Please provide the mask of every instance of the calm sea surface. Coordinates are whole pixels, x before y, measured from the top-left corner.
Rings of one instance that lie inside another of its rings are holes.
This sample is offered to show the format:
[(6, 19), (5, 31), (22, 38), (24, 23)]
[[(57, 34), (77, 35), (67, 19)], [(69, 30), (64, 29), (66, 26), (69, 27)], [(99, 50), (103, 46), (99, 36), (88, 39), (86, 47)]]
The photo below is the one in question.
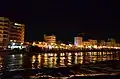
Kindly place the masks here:
[(95, 63), (97, 61), (113, 60), (118, 60), (120, 59), (120, 55), (119, 52), (78, 52), (72, 53), (68, 52), (66, 53), (46, 53), (33, 54), (32, 56), (28, 56), (21, 54), (12, 54), (7, 56), (6, 58), (0, 57), (0, 71), (4, 70), (5, 69), (7, 71), (13, 71), (18, 69), (20, 70), (21, 68), (21, 70), (26, 68), (33, 69), (51, 68), (67, 67), (68, 65), (68, 67), (76, 64), (81, 64), (93, 62)]
[[(75, 64), (79, 64), (79, 63), (81, 64), (93, 62), (99, 61), (112, 60), (119, 60), (120, 58), (119, 52), (79, 52), (77, 53), (78, 52), (74, 53), (51, 53), (37, 54), (30, 56), (29, 57), (22, 54), (12, 54), (7, 56), (6, 59), (8, 61), (4, 61), (4, 58), (2, 57), (0, 57), (0, 67), (4, 67), (2, 66), (4, 62), (9, 62), (8, 64), (12, 64), (11, 66), (15, 64), (21, 64), (21, 65), (25, 64), (29, 64), (29, 68), (31, 66), (32, 69), (36, 68), (49, 67), (47, 68), (61, 67), (70, 66)], [(28, 61), (25, 61), (26, 60)]]

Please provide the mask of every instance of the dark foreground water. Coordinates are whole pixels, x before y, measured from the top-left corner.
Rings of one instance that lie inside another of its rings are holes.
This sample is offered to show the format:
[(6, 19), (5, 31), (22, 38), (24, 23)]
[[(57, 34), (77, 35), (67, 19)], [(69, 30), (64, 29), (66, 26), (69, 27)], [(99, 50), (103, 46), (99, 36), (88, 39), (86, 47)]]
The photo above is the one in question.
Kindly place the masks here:
[[(90, 65), (89, 63), (95, 63), (99, 61), (114, 60), (120, 60), (120, 56), (119, 51), (117, 52), (79, 52), (73, 53), (67, 52), (69, 53), (49, 53), (35, 54), (31, 56), (26, 56), (26, 54), (12, 54), (5, 57), (6, 58), (0, 57), (0, 67), (1, 75), (3, 70), (3, 76), (7, 79), (8, 76), (8, 79), (20, 79), (21, 77), (25, 77), (22, 79), (27, 79), (25, 78), (32, 79), (36, 79), (40, 77), (46, 77), (46, 76), (50, 77), (54, 78), (53, 77), (57, 78), (55, 76), (59, 77), (60, 76), (65, 79), (66, 78), (71, 77), (76, 75), (77, 76), (91, 76), (93, 74), (99, 75), (100, 74), (109, 75), (113, 73), (117, 73), (117, 75), (120, 71), (112, 71), (100, 69), (102, 67), (95, 69), (96, 68), (92, 65), (91, 67), (86, 67)], [(71, 67), (74, 66), (77, 64), (82, 64), (76, 67)], [(81, 65), (85, 65), (83, 64), (88, 64), (88, 65), (80, 67)], [(104, 66), (105, 69), (108, 66)], [(80, 69), (75, 69), (78, 67)], [(104, 71), (99, 71), (102, 70)], [(18, 71), (19, 69), (19, 73)]]

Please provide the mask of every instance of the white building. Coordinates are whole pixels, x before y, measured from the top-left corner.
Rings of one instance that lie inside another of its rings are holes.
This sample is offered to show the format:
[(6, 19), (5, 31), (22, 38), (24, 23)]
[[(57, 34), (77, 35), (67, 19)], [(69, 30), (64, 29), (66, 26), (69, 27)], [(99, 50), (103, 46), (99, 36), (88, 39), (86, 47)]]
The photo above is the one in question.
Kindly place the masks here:
[(83, 37), (74, 37), (74, 45), (79, 46), (77, 45), (82, 45), (82, 43)]

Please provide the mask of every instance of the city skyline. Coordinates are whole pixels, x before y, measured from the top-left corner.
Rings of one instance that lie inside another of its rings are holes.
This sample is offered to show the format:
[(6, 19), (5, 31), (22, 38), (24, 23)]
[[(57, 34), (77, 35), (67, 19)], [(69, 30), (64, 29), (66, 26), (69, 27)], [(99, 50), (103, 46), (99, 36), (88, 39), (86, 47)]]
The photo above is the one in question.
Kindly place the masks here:
[(6, 47), (9, 43), (13, 42), (24, 43), (24, 31), (25, 25), (24, 24), (16, 23), (15, 21), (11, 20), (8, 18), (4, 17), (0, 17), (0, 47)]
[[(2, 16), (6, 16), (12, 19), (16, 20), (21, 23), (23, 23), (27, 26), (25, 28), (26, 30), (25, 41), (34, 40), (42, 40), (43, 35), (48, 33), (54, 34), (56, 35), (58, 40), (69, 41), (67, 40), (72, 41), (71, 37), (72, 38), (78, 34), (76, 33), (80, 33), (82, 32), (87, 33), (85, 38), (89, 38), (90, 35), (92, 37), (90, 38), (101, 39), (114, 38), (120, 40), (119, 34), (120, 36), (119, 29), (118, 29), (120, 24), (119, 23), (118, 17), (120, 16), (119, 14), (120, 12), (116, 9), (118, 9), (117, 5), (115, 5), (110, 1), (95, 1), (97, 2), (90, 1), (84, 0), (86, 1), (75, 1), (71, 2), (61, 1), (55, 1), (51, 2), (39, 1), (29, 1), (29, 3), (24, 1), (8, 1), (7, 3), (3, 1), (2, 0), (1, 8), (0, 6), (1, 11), (0, 15)], [(3, 5), (6, 5), (6, 7), (3, 7)]]
[[(97, 39), (94, 37), (94, 35), (98, 35), (93, 33), (84, 33), (84, 32), (80, 32), (73, 35), (72, 35), (72, 38), (69, 39), (68, 41), (61, 40), (62, 38), (60, 38), (57, 36), (57, 38), (56, 41), (62, 41), (63, 43), (69, 43), (69, 42), (72, 42), (73, 43), (74, 39), (73, 39), (74, 37), (80, 36), (80, 37), (84, 37), (84, 40), (88, 40), (88, 39), (95, 39), (95, 40), (108, 40), (109, 39), (109, 37), (104, 38), (104, 39), (100, 38), (100, 39)], [(50, 35), (51, 36), (51, 35), (57, 35), (55, 33), (50, 33), (48, 34), (48, 33), (46, 33), (48, 36)], [(43, 38), (40, 40), (40, 39), (32, 40), (32, 41), (43, 41), (44, 39)], [(11, 19), (7, 17), (4, 17), (10, 19), (10, 20), (15, 22), (16, 20)], [(44, 37), (45, 34), (42, 35), (41, 37)], [(31, 40), (28, 39), (28, 41), (31, 41)], [(25, 38), (25, 41), (27, 42)], [(3, 18), (4, 16), (2, 16)], [(100, 34), (98, 34), (99, 36)], [(110, 37), (111, 39), (112, 37)], [(118, 39), (117, 41), (119, 41)], [(115, 38), (112, 38), (115, 39)], [(105, 34), (104, 35), (105, 35)], [(58, 38), (59, 38), (59, 39)]]
[(115, 76), (119, 77), (120, 73), (120, 28), (119, 30), (120, 24), (120, 5), (119, 1), (111, 0), (53, 0), (0, 0), (0, 11), (0, 79), (38, 79), (42, 78), (49, 79), (72, 79), (76, 78), (80, 79), (84, 77), (90, 77), (106, 78), (104, 77), (116, 78)]

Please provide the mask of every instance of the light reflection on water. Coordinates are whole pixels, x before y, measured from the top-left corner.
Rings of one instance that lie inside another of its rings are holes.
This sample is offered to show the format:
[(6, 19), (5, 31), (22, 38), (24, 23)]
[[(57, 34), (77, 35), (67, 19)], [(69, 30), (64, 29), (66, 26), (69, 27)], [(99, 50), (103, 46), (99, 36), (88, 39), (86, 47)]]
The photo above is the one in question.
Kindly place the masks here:
[[(43, 67), (47, 67), (51, 68), (52, 67), (56, 67), (69, 66), (75, 64), (79, 64), (79, 63), (81, 64), (86, 63), (99, 61), (112, 60), (119, 60), (119, 56), (116, 56), (114, 59), (114, 55), (113, 57), (112, 52), (88, 52), (84, 53), (86, 52), (82, 53), (84, 52), (81, 52), (77, 53), (58, 53), (60, 54), (55, 53), (51, 53), (39, 54), (35, 56), (34, 54), (32, 57), (32, 68), (35, 68), (34, 64), (35, 64), (37, 60), (38, 69), (39, 67), (40, 69), (43, 64)], [(85, 53), (85, 56), (82, 55)]]
[[(10, 65), (14, 64), (18, 64), (16, 65), (21, 64), (19, 65), (25, 64), (25, 66), (27, 65), (31, 66), (29, 68), (35, 69), (36, 68), (41, 68), (45, 67), (50, 68), (59, 67), (70, 66), (76, 64), (81, 64), (93, 62), (99, 61), (112, 60), (118, 60), (120, 59), (120, 55), (119, 52), (114, 53), (116, 52), (82, 52), (76, 53), (78, 52), (73, 53), (68, 53), (70, 52), (66, 53), (43, 53), (45, 54), (41, 53), (40, 55), (40, 53), (36, 55), (35, 54), (30, 57), (29, 57), (26, 59), (30, 61), (28, 62), (22, 61), (26, 58), (21, 54), (17, 54), (13, 55), (15, 54), (9, 55), (9, 57), (8, 62), (12, 63), (7, 66), (12, 67), (14, 67)], [(3, 63), (2, 59), (3, 60), (2, 56), (1, 58), (0, 56), (0, 68), (3, 67), (2, 63)], [(17, 65), (16, 67), (18, 67)]]
[[(118, 60), (120, 59), (120, 55), (117, 51), (116, 53), (112, 52), (81, 52), (77, 53), (78, 52), (74, 53), (58, 53), (60, 54), (56, 53), (44, 53), (35, 55), (35, 54), (30, 57), (25, 58), (30, 61), (28, 62), (26, 62), (24, 61), (25, 57), (21, 54), (16, 54), (10, 55), (8, 56), (9, 60), (8, 58), (9, 63), (8, 64), (9, 68), (8, 68), (9, 70), (16, 69), (16, 68), (19, 69), (24, 69), (23, 64), (25, 64), (25, 66), (28, 65), (30, 65), (30, 68), (34, 69), (37, 68), (44, 68), (42, 67), (52, 68), (57, 67), (70, 66), (74, 64), (79, 64), (79, 63), (81, 64), (93, 62), (99, 61), (112, 60)], [(0, 68), (4, 66), (2, 66), (3, 62), (3, 59), (4, 58), (0, 57)], [(27, 66), (26, 68), (28, 68)]]
[(3, 59), (0, 55), (0, 72), (2, 72), (3, 68)]

